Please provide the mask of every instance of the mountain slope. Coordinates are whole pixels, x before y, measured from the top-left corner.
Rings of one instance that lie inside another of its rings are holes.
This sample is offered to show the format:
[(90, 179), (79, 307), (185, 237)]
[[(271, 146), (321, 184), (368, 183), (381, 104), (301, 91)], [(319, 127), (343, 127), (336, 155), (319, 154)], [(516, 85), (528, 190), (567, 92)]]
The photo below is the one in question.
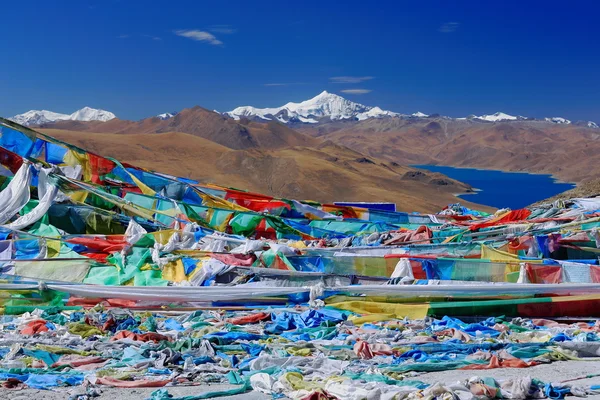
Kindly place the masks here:
[[(539, 120), (500, 113), (456, 119), (421, 113), (402, 115), (348, 101), (340, 96), (324, 92), (312, 99), (271, 109), (238, 108), (232, 117), (196, 106), (172, 115), (163, 115), (138, 121), (126, 121), (115, 118), (105, 122), (66, 120), (42, 124), (44, 128), (124, 135), (143, 134), (152, 135), (171, 132), (187, 133), (233, 150), (247, 151), (244, 157), (260, 165), (266, 163), (270, 155), (279, 159), (285, 158), (281, 150), (292, 148), (303, 148), (302, 153), (294, 152), (301, 162), (319, 163), (300, 155), (319, 147), (328, 140), (359, 152), (355, 159), (367, 157), (379, 165), (381, 160), (402, 165), (421, 164), (435, 164), (505, 170), (550, 173), (563, 180), (579, 183), (597, 176), (596, 166), (600, 160), (600, 130), (587, 127), (588, 123), (572, 122), (562, 118)], [(327, 179), (320, 182), (337, 189), (322, 197), (329, 201), (340, 198), (334, 193), (356, 193), (373, 198), (359, 187), (350, 192), (336, 181)], [(246, 168), (240, 154), (228, 154), (230, 162), (237, 168)], [(281, 191), (292, 197), (301, 197), (287, 186)], [(337, 168), (355, 168), (344, 161)], [(310, 187), (309, 182), (299, 182), (301, 188)], [(364, 183), (374, 193), (380, 189)], [(323, 170), (331, 177), (330, 166)], [(281, 185), (266, 185), (270, 190)], [(430, 180), (425, 179), (421, 184), (428, 184)], [(302, 192), (310, 197), (310, 190)], [(301, 175), (302, 180), (310, 175)], [(249, 182), (254, 178), (245, 177)]]
[(469, 120), (450, 120), (443, 118), (429, 118), (409, 120), (393, 118), (389, 119), (368, 120), (350, 124), (325, 124), (319, 127), (296, 128), (303, 132), (340, 143), (374, 157), (382, 157), (405, 165), (414, 164), (435, 164), (512, 171), (523, 171), (553, 174), (563, 180), (578, 183), (598, 175), (597, 166), (600, 161), (600, 131), (572, 124), (550, 123), (539, 121), (521, 121), (481, 122)]
[[(388, 201), (396, 203), (399, 209), (429, 212), (437, 211), (443, 206), (457, 201), (453, 194), (471, 190), (468, 186), (439, 174), (424, 172), (392, 163), (385, 163), (329, 141), (318, 141), (312, 147), (296, 146), (274, 149), (251, 148), (243, 149), (233, 149), (195, 135), (178, 132), (131, 134), (82, 132), (52, 129), (39, 129), (45, 133), (102, 155), (110, 156), (140, 166), (175, 175), (197, 179), (203, 182), (241, 188), (281, 197), (309, 199), (323, 202), (340, 201)], [(490, 208), (460, 201), (470, 206), (486, 210)]]
[(278, 123), (261, 124), (245, 119), (235, 121), (215, 112), (197, 106), (192, 108), (185, 109), (168, 119), (153, 117), (138, 121), (130, 121), (115, 119), (105, 122), (96, 122), (84, 123), (77, 121), (61, 121), (51, 124), (44, 125), (44, 127), (57, 129), (83, 131), (101, 133), (135, 134), (144, 133), (149, 134), (171, 132), (182, 132), (203, 138), (233, 149), (240, 149), (261, 148), (268, 149), (292, 146), (310, 146), (316, 144), (317, 140), (307, 135), (300, 133)]

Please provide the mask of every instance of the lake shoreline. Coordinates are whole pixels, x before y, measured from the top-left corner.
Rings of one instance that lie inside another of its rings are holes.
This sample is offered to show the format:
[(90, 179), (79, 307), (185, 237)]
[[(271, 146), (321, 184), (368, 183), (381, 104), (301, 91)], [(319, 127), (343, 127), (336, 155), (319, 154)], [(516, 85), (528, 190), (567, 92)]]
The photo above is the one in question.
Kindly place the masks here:
[(430, 172), (440, 173), (470, 186), (472, 190), (453, 194), (457, 199), (496, 208), (505, 208), (518, 209), (554, 196), (577, 187), (575, 183), (561, 181), (551, 174), (508, 171), (493, 169), (459, 167), (431, 164), (412, 164), (411, 167)]
[(420, 167), (427, 165), (438, 167), (445, 167), (457, 169), (465, 169), (481, 171), (485, 171), (500, 172), (508, 174), (523, 174), (545, 176), (551, 177), (555, 183), (562, 184), (571, 184), (577, 187), (581, 183), (577, 182), (571, 182), (563, 180), (553, 174), (548, 173), (523, 171), (515, 171), (505, 170), (494, 168), (473, 167), (461, 166), (448, 165), (438, 164), (411, 164), (407, 166), (414, 168), (425, 169)]

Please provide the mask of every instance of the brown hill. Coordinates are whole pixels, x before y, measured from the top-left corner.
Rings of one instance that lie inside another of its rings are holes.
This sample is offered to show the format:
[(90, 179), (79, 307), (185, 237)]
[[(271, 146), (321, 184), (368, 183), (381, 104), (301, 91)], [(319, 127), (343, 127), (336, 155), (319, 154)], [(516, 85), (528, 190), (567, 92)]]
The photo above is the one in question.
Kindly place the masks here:
[[(468, 186), (439, 174), (427, 173), (391, 162), (385, 162), (332, 142), (290, 133), (290, 129), (278, 124), (240, 123), (240, 127), (247, 127), (256, 143), (290, 143), (288, 147), (270, 148), (255, 147), (237, 149), (198, 135), (180, 132), (158, 133), (133, 133), (132, 123), (127, 121), (110, 121), (105, 123), (89, 123), (86, 131), (72, 131), (64, 129), (39, 129), (47, 134), (102, 155), (109, 156), (143, 167), (179, 176), (197, 179), (203, 182), (241, 188), (281, 197), (308, 199), (325, 202), (337, 201), (385, 201), (396, 202), (400, 210), (430, 212), (438, 210), (446, 204), (458, 201), (452, 194), (468, 191)], [(90, 130), (105, 130), (110, 122), (110, 130), (119, 125), (123, 127), (118, 133), (97, 133)], [(233, 128), (229, 121), (220, 132), (237, 133), (243, 128)], [(153, 124), (164, 127), (163, 122), (142, 121), (140, 125)], [(489, 210), (488, 208), (461, 201), (469, 206)], [(214, 137), (213, 133), (205, 131), (204, 136)], [(219, 142), (226, 142), (222, 136)]]
[(596, 165), (600, 162), (600, 130), (571, 125), (561, 125), (535, 121), (485, 123), (466, 120), (451, 120), (442, 118), (412, 119), (389, 118), (368, 120), (356, 123), (334, 123), (318, 127), (306, 127), (299, 130), (316, 137), (329, 139), (374, 157), (382, 157), (405, 165), (414, 164), (433, 164), (542, 173), (550, 173), (565, 181), (582, 182), (599, 175)]
[(61, 121), (43, 126), (45, 128), (86, 132), (125, 134), (147, 134), (173, 132), (183, 132), (206, 139), (232, 149), (249, 149), (253, 148), (270, 149), (281, 148), (291, 146), (312, 146), (318, 144), (318, 140), (275, 122), (267, 123), (259, 123), (246, 120), (236, 121), (209, 110), (197, 106), (182, 111), (172, 118), (163, 121), (157, 117), (148, 118), (140, 121), (131, 121), (115, 119), (106, 122), (94, 121), (87, 122), (75, 121)]

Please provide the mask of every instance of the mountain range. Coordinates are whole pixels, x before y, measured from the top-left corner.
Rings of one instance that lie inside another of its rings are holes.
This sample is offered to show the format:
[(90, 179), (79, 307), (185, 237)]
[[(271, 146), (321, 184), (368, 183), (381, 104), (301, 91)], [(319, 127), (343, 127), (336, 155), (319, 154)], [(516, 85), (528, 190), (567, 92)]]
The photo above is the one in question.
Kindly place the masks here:
[(280, 197), (309, 199), (323, 202), (340, 201), (387, 201), (396, 203), (399, 209), (432, 212), (458, 200), (453, 194), (471, 191), (469, 186), (440, 174), (423, 171), (385, 159), (372, 157), (332, 141), (300, 132), (276, 121), (257, 122), (246, 119), (237, 120), (197, 106), (179, 112), (171, 118), (163, 119), (157, 116), (138, 121), (124, 121), (116, 118), (105, 122), (64, 120), (35, 127), (40, 131), (98, 154), (112, 157), (138, 166), (204, 182), (245, 189)]
[(65, 114), (44, 110), (31, 110), (22, 114), (16, 115), (8, 119), (25, 126), (36, 126), (49, 123), (66, 120), (83, 121), (107, 121), (116, 118), (115, 114), (104, 110), (89, 108), (91, 107), (84, 107), (70, 114)]
[[(369, 119), (392, 118), (409, 119), (432, 118), (439, 118), (449, 120), (468, 120), (480, 122), (532, 121), (537, 121), (533, 118), (520, 116), (514, 116), (501, 112), (479, 116), (472, 115), (462, 118), (454, 118), (443, 116), (438, 114), (430, 115), (420, 112), (405, 114), (384, 110), (379, 107), (372, 107), (353, 102), (335, 94), (324, 91), (317, 96), (299, 103), (290, 102), (282, 106), (273, 108), (259, 108), (251, 106), (238, 107), (231, 111), (223, 113), (237, 120), (244, 118), (259, 120), (275, 120), (287, 124), (315, 124), (341, 120), (354, 121), (363, 121)], [(561, 117), (550, 117), (539, 121), (561, 124), (573, 124), (594, 128), (598, 128), (597, 124), (591, 121), (579, 121), (573, 122)]]
[[(46, 112), (45, 119), (27, 120), (28, 124), (58, 138), (106, 156), (111, 156), (140, 166), (202, 181), (243, 188), (282, 197), (301, 198), (323, 201), (393, 201), (403, 210), (434, 211), (457, 199), (452, 195), (470, 190), (468, 186), (444, 176), (411, 168), (412, 164), (431, 164), (552, 174), (562, 180), (579, 184), (598, 178), (596, 166), (600, 163), (600, 130), (591, 122), (574, 122), (559, 117), (535, 119), (501, 113), (455, 118), (421, 113), (401, 114), (353, 102), (331, 93), (323, 92), (312, 99), (275, 108), (239, 107), (227, 113), (220, 113), (197, 106), (136, 121), (121, 120), (100, 110), (87, 109), (87, 113), (62, 114), (59, 118)], [(20, 123), (26, 113), (12, 118)]]
[[(582, 126), (593, 128), (600, 128), (594, 121), (573, 121), (560, 117), (549, 117), (542, 119), (511, 115), (501, 112), (478, 116), (474, 115), (458, 118), (453, 118), (436, 114), (429, 115), (421, 112), (406, 114), (385, 110), (378, 107), (368, 106), (348, 100), (336, 94), (325, 91), (312, 98), (298, 103), (290, 102), (280, 107), (268, 108), (259, 108), (251, 106), (241, 106), (222, 114), (237, 120), (244, 118), (259, 121), (276, 121), (291, 125), (321, 124), (333, 121), (362, 121), (370, 119), (392, 118), (407, 119), (421, 119), (434, 118), (459, 121), (466, 120), (477, 122), (541, 121), (549, 123)], [(116, 117), (112, 112), (85, 107), (71, 114), (62, 114), (44, 110), (33, 110), (11, 117), (11, 120), (26, 126), (34, 126), (64, 120), (89, 121), (107, 121)], [(173, 118), (178, 112), (168, 112), (155, 116), (162, 120)]]

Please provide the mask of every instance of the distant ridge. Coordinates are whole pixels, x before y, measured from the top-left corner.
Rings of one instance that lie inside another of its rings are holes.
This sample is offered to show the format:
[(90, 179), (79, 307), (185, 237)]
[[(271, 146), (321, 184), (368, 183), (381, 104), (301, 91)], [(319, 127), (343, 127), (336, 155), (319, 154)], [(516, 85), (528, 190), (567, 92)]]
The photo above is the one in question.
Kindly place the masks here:
[(325, 91), (312, 98), (298, 103), (290, 102), (280, 107), (268, 108), (259, 108), (251, 106), (244, 106), (238, 107), (224, 114), (234, 119), (247, 118), (258, 120), (274, 120), (287, 124), (313, 124), (326, 123), (332, 121), (363, 121), (369, 119), (391, 118), (414, 119), (435, 117), (450, 120), (468, 120), (488, 123), (518, 121), (539, 121), (558, 124), (572, 124), (594, 128), (598, 128), (597, 124), (591, 121), (581, 121), (573, 122), (561, 117), (552, 117), (539, 120), (531, 117), (515, 116), (502, 112), (481, 116), (471, 115), (467, 117), (457, 118), (437, 115), (430, 115), (420, 112), (415, 112), (411, 114), (406, 114), (385, 110), (378, 107), (368, 106), (348, 100), (338, 95)]
[[(266, 108), (260, 108), (252, 106), (241, 106), (225, 113), (214, 112), (237, 121), (243, 118), (259, 122), (272, 121), (284, 124), (304, 126), (326, 124), (333, 121), (348, 122), (393, 118), (409, 120), (422, 119), (439, 119), (451, 121), (467, 121), (486, 123), (536, 121), (550, 124), (573, 125), (596, 129), (600, 128), (594, 121), (574, 121), (561, 117), (548, 117), (541, 119), (523, 116), (514, 116), (500, 111), (493, 114), (487, 114), (479, 116), (471, 115), (464, 117), (454, 118), (437, 114), (428, 114), (418, 111), (410, 114), (406, 114), (385, 110), (377, 106), (369, 106), (354, 102), (336, 94), (324, 91), (314, 97), (298, 103), (290, 102), (280, 107)], [(25, 126), (38, 126), (59, 121), (69, 120), (82, 121), (108, 121), (116, 118), (115, 114), (107, 111), (85, 107), (71, 114), (63, 114), (45, 110), (31, 110), (25, 113), (8, 118)], [(178, 112), (174, 111), (155, 115), (159, 120), (168, 120), (177, 116)]]
[(88, 107), (84, 107), (71, 114), (66, 114), (58, 113), (46, 110), (31, 110), (22, 114), (16, 115), (8, 119), (25, 126), (36, 126), (54, 122), (66, 120), (79, 121), (108, 121), (117, 117), (112, 112)]

